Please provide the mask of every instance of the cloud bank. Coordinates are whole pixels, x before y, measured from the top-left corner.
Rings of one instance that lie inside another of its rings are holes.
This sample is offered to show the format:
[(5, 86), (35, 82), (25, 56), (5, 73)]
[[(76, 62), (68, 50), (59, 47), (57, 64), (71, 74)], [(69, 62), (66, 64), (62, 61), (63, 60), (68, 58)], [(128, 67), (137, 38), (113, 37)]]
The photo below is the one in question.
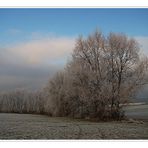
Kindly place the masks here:
[(57, 71), (63, 68), (71, 54), (72, 51), (74, 47), (75, 40), (74, 38), (64, 37), (49, 37), (47, 38), (33, 39), (29, 41), (16, 44), (17, 45), (9, 45), (9, 47), (0, 49), (1, 52), (0, 57), (0, 67), (1, 65), (0, 74), (0, 79), (1, 83), (0, 86), (0, 90), (4, 90), (13, 89), (21, 87), (24, 87), (30, 89), (37, 89), (41, 87), (46, 83), (50, 76), (51, 76)]
[(11, 64), (13, 63), (15, 64), (19, 62), (20, 64), (24, 64), (28, 66), (36, 66), (44, 64), (52, 64), (49, 62), (56, 60), (65, 60), (66, 57), (71, 54), (73, 47), (74, 49), (74, 43), (75, 39), (73, 38), (59, 37), (57, 38), (49, 38), (33, 40), (15, 45), (12, 46), (5, 49), (0, 49), (4, 51), (2, 51), (2, 56), (3, 62), (7, 62)]

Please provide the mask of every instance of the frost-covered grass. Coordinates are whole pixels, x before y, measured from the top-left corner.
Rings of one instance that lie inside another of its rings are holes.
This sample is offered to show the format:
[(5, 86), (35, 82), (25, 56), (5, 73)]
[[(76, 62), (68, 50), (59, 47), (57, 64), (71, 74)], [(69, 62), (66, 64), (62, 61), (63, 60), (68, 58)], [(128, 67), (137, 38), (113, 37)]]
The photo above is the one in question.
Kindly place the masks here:
[(143, 124), (133, 123), (129, 123), (125, 121), (119, 122), (92, 122), (66, 118), (58, 117), (55, 118), (42, 115), (20, 114), (15, 114), (1, 113), (0, 116), (0, 139), (148, 139), (148, 122), (144, 122)]

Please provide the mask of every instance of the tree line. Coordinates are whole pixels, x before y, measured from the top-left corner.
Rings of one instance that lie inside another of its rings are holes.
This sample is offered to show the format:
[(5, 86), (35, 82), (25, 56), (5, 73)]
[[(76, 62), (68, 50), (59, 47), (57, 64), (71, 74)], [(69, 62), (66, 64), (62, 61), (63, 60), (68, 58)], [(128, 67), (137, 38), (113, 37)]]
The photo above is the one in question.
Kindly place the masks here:
[(49, 114), (48, 110), (46, 110), (46, 104), (43, 96), (43, 92), (40, 91), (36, 92), (29, 92), (25, 90), (21, 89), (19, 89), (14, 91), (8, 92), (6, 92), (0, 93), (0, 112), (18, 113), (30, 113), (45, 114)]
[(130, 102), (130, 99), (133, 98), (137, 91), (142, 87), (148, 82), (148, 76), (147, 72), (148, 68), (148, 59), (146, 56), (140, 55), (140, 50), (139, 45), (136, 40), (127, 36), (123, 34), (110, 33), (108, 36), (104, 36), (101, 32), (97, 31), (84, 38), (81, 35), (77, 40), (73, 51), (71, 60), (67, 64), (63, 70), (59, 72), (51, 79), (49, 81), (45, 88), (39, 92), (34, 92), (36, 93), (21, 91), (16, 91), (8, 93), (4, 93), (0, 94), (0, 111), (3, 112), (34, 113), (48, 114), (52, 116), (67, 116), (77, 118), (96, 118), (101, 120), (108, 119), (113, 119), (118, 120), (124, 118), (124, 113), (122, 109), (123, 104)]

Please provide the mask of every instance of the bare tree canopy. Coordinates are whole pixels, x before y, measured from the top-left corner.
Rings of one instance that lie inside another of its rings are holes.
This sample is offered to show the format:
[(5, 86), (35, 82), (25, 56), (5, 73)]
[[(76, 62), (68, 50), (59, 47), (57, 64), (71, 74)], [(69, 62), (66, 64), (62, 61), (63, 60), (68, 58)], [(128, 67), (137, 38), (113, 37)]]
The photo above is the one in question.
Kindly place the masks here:
[(55, 78), (50, 81), (49, 87), (50, 97), (51, 102), (59, 102), (55, 104), (56, 109), (59, 110), (56, 115), (61, 115), (63, 116), (68, 115), (76, 117), (93, 117), (102, 119), (107, 118), (114, 118), (118, 119), (125, 115), (122, 111), (122, 104), (127, 103), (130, 99), (140, 87), (147, 83), (146, 77), (147, 77), (148, 60), (147, 57), (141, 57), (139, 53), (139, 46), (135, 39), (130, 38), (123, 34), (110, 33), (106, 38), (101, 32), (97, 31), (85, 38), (81, 36), (77, 39), (75, 48), (72, 55), (72, 59), (67, 65), (64, 72), (55, 76)]

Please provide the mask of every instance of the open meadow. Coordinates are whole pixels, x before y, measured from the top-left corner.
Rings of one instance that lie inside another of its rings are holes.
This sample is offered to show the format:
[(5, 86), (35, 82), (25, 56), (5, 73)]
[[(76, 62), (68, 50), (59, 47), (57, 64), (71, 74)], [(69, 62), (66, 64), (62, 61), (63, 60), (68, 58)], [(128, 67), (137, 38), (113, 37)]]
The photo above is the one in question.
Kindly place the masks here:
[[(105, 122), (94, 122), (81, 120), (77, 119), (73, 119), (61, 117), (50, 117), (42, 115), (23, 114), (1, 113), (0, 116), (0, 139), (148, 139), (148, 120), (144, 120), (144, 118), (147, 119), (148, 115), (148, 105), (144, 105), (140, 106), (130, 106), (127, 110), (127, 114), (131, 118), (133, 114), (133, 117), (138, 117), (138, 119), (143, 116), (143, 122), (125, 121), (117, 122), (119, 121)], [(142, 120), (137, 120), (140, 121)]]

